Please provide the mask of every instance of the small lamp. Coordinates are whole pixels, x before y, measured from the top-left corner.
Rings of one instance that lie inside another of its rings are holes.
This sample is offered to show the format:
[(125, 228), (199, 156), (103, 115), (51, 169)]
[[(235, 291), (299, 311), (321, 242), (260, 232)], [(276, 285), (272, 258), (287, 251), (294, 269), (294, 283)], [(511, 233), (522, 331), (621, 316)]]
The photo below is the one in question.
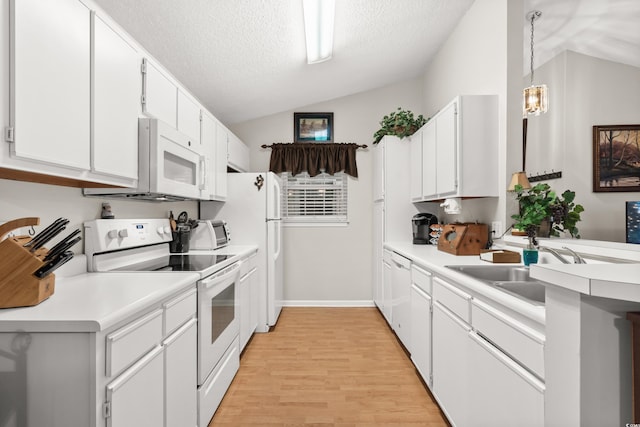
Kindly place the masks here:
[(523, 94), (523, 116), (532, 115), (538, 115), (547, 112), (548, 108), (548, 90), (546, 85), (534, 85), (534, 21), (540, 18), (542, 14), (540, 11), (535, 10), (530, 12), (526, 15), (527, 20), (531, 22), (531, 33), (530, 44), (531, 48), (530, 65), (530, 86), (524, 89)]

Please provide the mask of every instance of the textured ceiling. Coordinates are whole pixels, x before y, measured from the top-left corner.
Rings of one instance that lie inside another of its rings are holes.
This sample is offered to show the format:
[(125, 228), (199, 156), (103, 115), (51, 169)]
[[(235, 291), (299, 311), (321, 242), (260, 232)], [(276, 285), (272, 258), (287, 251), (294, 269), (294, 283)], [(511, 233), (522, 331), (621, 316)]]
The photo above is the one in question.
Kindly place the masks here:
[[(534, 64), (536, 68), (566, 49), (584, 54), (640, 68), (640, 0), (525, 0), (525, 13), (532, 10), (542, 11), (542, 17), (535, 21), (534, 48)], [(530, 62), (530, 23), (525, 20), (524, 59), (523, 67), (525, 75), (529, 74)]]
[(223, 122), (232, 123), (275, 113), (387, 85), (419, 76), (474, 0), (336, 0), (336, 10), (333, 60), (308, 66), (306, 59), (301, 0), (97, 0), (98, 4), (155, 57)]
[[(310, 66), (306, 62), (301, 0), (95, 0), (109, 14), (154, 56), (224, 123), (234, 123), (372, 89), (419, 76), (474, 0), (337, 0), (333, 60)], [(544, 14), (535, 24), (535, 67), (539, 66), (566, 49), (640, 67), (640, 0), (524, 0), (525, 12), (536, 9)], [(523, 74), (529, 73), (529, 24), (523, 16), (524, 46)]]

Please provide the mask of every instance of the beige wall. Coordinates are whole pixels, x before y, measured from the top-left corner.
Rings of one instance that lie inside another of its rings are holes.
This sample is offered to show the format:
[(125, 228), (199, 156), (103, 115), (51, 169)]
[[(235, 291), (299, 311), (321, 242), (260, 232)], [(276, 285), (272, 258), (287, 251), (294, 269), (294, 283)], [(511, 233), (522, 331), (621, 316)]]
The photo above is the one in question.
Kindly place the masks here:
[[(331, 301), (347, 304), (370, 303), (372, 299), (372, 190), (371, 149), (357, 151), (358, 179), (349, 178), (349, 224), (345, 227), (290, 227), (284, 229), (285, 270), (284, 274), (285, 298), (290, 303), (311, 301), (315, 304)], [(334, 112), (335, 142), (352, 142), (371, 146), (373, 133), (378, 129), (380, 118), (399, 107), (421, 112), (421, 81), (417, 79), (387, 87), (296, 109), (296, 112)], [(251, 171), (263, 171), (268, 169), (270, 150), (259, 148), (263, 144), (293, 141), (293, 110), (234, 125), (232, 129), (251, 149)]]

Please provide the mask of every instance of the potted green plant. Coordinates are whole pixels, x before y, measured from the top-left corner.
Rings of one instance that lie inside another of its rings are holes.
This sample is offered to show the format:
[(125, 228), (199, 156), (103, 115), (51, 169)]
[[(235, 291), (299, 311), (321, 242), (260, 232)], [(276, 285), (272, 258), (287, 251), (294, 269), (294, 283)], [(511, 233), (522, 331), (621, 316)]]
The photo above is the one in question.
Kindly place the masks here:
[(529, 239), (529, 250), (536, 250), (538, 231), (545, 221), (550, 223), (550, 235), (559, 237), (561, 233), (568, 233), (574, 238), (580, 238), (577, 224), (581, 219), (580, 215), (584, 210), (583, 206), (575, 203), (575, 192), (567, 189), (559, 197), (548, 184), (540, 183), (529, 189), (525, 189), (520, 185), (515, 186), (516, 198), (519, 204), (519, 213), (511, 216), (515, 221), (513, 228), (525, 231)]
[(374, 140), (373, 144), (377, 144), (386, 135), (393, 135), (402, 138), (412, 135), (414, 133), (428, 121), (421, 115), (414, 117), (414, 113), (408, 110), (404, 110), (398, 107), (398, 109), (389, 114), (384, 116), (380, 123), (381, 128), (374, 133)]

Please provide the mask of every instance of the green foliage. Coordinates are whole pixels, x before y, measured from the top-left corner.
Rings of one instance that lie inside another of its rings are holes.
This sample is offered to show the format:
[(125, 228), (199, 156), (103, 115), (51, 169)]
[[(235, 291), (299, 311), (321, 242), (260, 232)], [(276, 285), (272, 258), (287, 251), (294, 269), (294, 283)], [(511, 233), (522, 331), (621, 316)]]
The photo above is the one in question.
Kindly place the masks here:
[(386, 135), (393, 135), (402, 138), (410, 136), (414, 133), (428, 121), (421, 115), (414, 117), (414, 114), (408, 110), (402, 110), (399, 106), (396, 111), (384, 116), (380, 123), (381, 128), (374, 133), (374, 140), (373, 144), (377, 144)]
[(528, 237), (535, 237), (537, 227), (547, 218), (552, 222), (551, 235), (558, 237), (561, 232), (568, 232), (573, 238), (580, 238), (579, 231), (576, 225), (581, 219), (580, 215), (584, 210), (583, 206), (575, 203), (575, 192), (566, 189), (560, 197), (552, 190), (548, 184), (541, 183), (527, 190), (523, 189), (519, 184), (515, 186), (516, 197), (519, 202), (520, 212), (512, 217), (515, 221), (514, 227), (527, 232)]

